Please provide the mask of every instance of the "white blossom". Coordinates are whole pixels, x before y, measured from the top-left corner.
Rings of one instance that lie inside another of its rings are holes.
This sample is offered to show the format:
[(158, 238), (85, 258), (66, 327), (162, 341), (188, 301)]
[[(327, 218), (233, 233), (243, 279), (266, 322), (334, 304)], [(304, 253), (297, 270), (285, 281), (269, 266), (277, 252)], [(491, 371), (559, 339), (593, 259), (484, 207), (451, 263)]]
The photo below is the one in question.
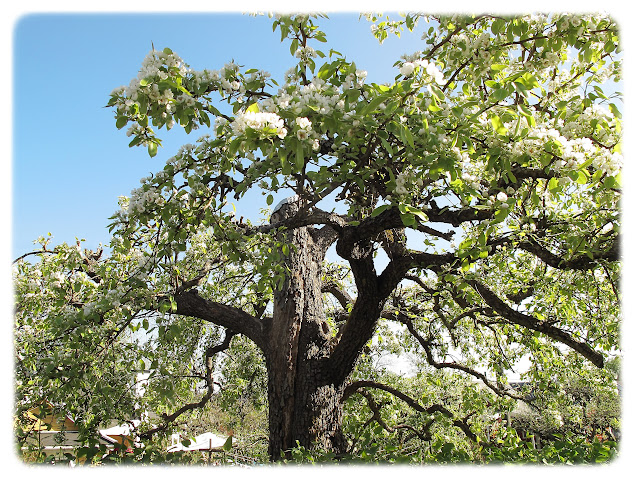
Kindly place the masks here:
[(306, 130), (310, 130), (312, 125), (310, 120), (308, 118), (304, 117), (297, 117), (296, 120), (296, 124), (297, 124), (299, 128)]
[(400, 68), (400, 72), (403, 76), (407, 76), (407, 77), (412, 75), (416, 67), (415, 63), (409, 62), (405, 62)]
[(279, 117), (276, 113), (266, 112), (258, 112), (246, 111), (238, 114), (231, 124), (231, 127), (235, 135), (243, 135), (247, 128), (254, 130), (266, 135), (276, 135), (283, 139), (287, 133), (283, 119)]

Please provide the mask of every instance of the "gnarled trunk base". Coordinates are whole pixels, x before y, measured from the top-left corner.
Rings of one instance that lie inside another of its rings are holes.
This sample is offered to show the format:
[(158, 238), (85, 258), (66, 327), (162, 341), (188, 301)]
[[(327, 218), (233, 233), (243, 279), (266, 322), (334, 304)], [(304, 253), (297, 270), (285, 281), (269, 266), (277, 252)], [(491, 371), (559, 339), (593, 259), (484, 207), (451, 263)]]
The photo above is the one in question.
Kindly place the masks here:
[[(269, 426), (270, 433), (269, 456), (275, 461), (299, 444), (307, 449), (316, 444), (322, 448), (338, 452), (344, 450), (344, 439), (341, 432), (342, 418), (342, 408), (340, 402), (343, 386), (334, 384), (335, 379), (329, 379), (327, 361), (331, 336), (326, 326), (322, 297), (322, 265), (327, 246), (325, 242), (319, 242), (318, 231), (310, 227), (302, 227), (287, 232), (284, 240), (291, 245), (290, 254), (283, 259), (288, 275), (281, 289), (274, 294), (274, 306), (273, 319), (269, 335), (266, 356), (268, 376)], [(296, 203), (290, 203), (277, 210), (272, 221), (295, 215), (298, 207)]]

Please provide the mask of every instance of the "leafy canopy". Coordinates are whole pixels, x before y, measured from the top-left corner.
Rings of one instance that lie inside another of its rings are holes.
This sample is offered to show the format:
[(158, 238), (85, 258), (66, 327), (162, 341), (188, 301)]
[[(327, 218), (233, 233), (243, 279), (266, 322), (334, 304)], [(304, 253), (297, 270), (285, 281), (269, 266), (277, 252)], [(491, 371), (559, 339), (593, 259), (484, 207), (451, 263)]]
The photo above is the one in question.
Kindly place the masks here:
[[(66, 244), (51, 248), (42, 237), (38, 263), (15, 263), (17, 389), (19, 410), (44, 399), (66, 405), (90, 435), (97, 425), (111, 419), (143, 418), (146, 411), (166, 413), (189, 397), (193, 373), (211, 387), (211, 372), (201, 366), (208, 347), (224, 338), (215, 321), (177, 315), (175, 294), (198, 285), (200, 295), (260, 317), (285, 275), (280, 257), (290, 249), (276, 234), (278, 229), (320, 224), (379, 248), (391, 260), (380, 276), (399, 294), (388, 299), (385, 319), (405, 326), (388, 334), (395, 347), (421, 354), (422, 369), (449, 368), (471, 375), (502, 394), (507, 372), (523, 360), (531, 365), (524, 378), (551, 387), (554, 369), (581, 370), (585, 359), (599, 366), (618, 351), (619, 202), (621, 183), (621, 117), (619, 96), (611, 86), (621, 78), (617, 26), (605, 15), (449, 16), (404, 15), (396, 19), (368, 13), (373, 33), (380, 41), (405, 29), (423, 31), (424, 49), (397, 60), (395, 77), (385, 84), (367, 83), (367, 74), (334, 49), (322, 46), (328, 41), (318, 25), (325, 15), (273, 16), (273, 30), (289, 44), (293, 65), (279, 84), (265, 71), (228, 62), (220, 70), (193, 70), (172, 49), (151, 50), (131, 84), (113, 90), (109, 100), (117, 128), (126, 130), (131, 146), (146, 147), (150, 156), (157, 156), (162, 129), (205, 130), (194, 143), (185, 144), (159, 171), (142, 180), (112, 218), (108, 256)], [(264, 198), (265, 216), (276, 200), (294, 194), (303, 202), (300, 215), (279, 224), (238, 219), (230, 203), (243, 197)], [(350, 288), (339, 268), (327, 271), (327, 282)], [(141, 398), (136, 392), (142, 370), (152, 371)], [(341, 314), (329, 315), (330, 328), (337, 331)], [(353, 267), (353, 252), (337, 251)]]

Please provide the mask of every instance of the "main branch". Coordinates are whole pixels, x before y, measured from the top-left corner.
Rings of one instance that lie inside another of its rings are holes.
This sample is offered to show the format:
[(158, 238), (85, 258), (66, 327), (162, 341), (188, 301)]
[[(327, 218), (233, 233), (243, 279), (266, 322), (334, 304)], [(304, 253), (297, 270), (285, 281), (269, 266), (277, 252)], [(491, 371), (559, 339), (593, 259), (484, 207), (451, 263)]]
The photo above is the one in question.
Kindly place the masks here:
[(604, 365), (604, 360), (603, 355), (596, 351), (590, 346), (584, 342), (579, 341), (575, 339), (566, 331), (558, 328), (547, 322), (539, 320), (531, 316), (512, 309), (493, 292), (487, 287), (477, 280), (468, 280), (469, 284), (476, 289), (485, 302), (507, 321), (511, 323), (519, 325), (528, 329), (542, 333), (555, 340), (560, 342), (573, 349), (589, 360), (595, 365), (601, 369)]
[(199, 318), (203, 320), (223, 327), (246, 336), (253, 341), (262, 349), (264, 349), (266, 339), (265, 330), (265, 325), (257, 318), (238, 308), (212, 301), (201, 297), (196, 290), (191, 290), (176, 294), (175, 301), (177, 307), (175, 313), (181, 315)]

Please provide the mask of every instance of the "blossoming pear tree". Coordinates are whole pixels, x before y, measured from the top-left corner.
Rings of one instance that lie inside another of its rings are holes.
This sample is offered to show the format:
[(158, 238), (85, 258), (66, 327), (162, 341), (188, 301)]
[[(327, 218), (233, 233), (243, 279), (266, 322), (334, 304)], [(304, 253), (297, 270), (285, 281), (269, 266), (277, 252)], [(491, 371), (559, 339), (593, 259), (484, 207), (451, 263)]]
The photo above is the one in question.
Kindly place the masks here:
[[(87, 430), (108, 419), (142, 418), (140, 437), (146, 441), (167, 428), (185, 412), (204, 405), (215, 393), (215, 357), (236, 335), (251, 340), (262, 354), (268, 378), (269, 455), (274, 461), (297, 445), (343, 452), (348, 445), (342, 430), (344, 401), (356, 393), (382, 389), (418, 406), (419, 392), (404, 392), (350, 375), (380, 326), (390, 322), (408, 351), (419, 354), (429, 369), (446, 369), (480, 382), (495, 396), (519, 397), (507, 382), (507, 372), (524, 361), (523, 375), (533, 382), (551, 379), (557, 367), (579, 372), (588, 365), (600, 368), (618, 352), (619, 298), (621, 126), (620, 99), (611, 86), (621, 78), (617, 26), (608, 16), (561, 14), (512, 17), (408, 14), (395, 19), (365, 14), (377, 39), (424, 27), (423, 48), (396, 61), (397, 75), (384, 84), (367, 83), (367, 74), (334, 49), (319, 49), (327, 40), (317, 24), (324, 15), (272, 16), (273, 28), (289, 44), (294, 66), (277, 82), (265, 71), (229, 62), (219, 70), (193, 70), (171, 49), (151, 50), (131, 84), (113, 90), (108, 105), (114, 109), (116, 126), (131, 138), (129, 145), (143, 147), (156, 157), (162, 129), (180, 128), (196, 136), (124, 199), (110, 226), (113, 237), (106, 254), (66, 245), (51, 248), (43, 238), (38, 263), (16, 262), (16, 345), (19, 398), (57, 400), (84, 420)], [(238, 219), (230, 204), (244, 198), (263, 199), (268, 213), (264, 221)], [(468, 418), (457, 418), (443, 406), (419, 406), (433, 418), (447, 419), (471, 438), (479, 435)], [(193, 388), (193, 375), (206, 386), (200, 400), (184, 405), (175, 404), (179, 388)], [(325, 262), (333, 248), (350, 276), (339, 276)], [(145, 419), (144, 412), (154, 408), (164, 411), (158, 419)], [(134, 374), (144, 369), (151, 372), (145, 383)]]

